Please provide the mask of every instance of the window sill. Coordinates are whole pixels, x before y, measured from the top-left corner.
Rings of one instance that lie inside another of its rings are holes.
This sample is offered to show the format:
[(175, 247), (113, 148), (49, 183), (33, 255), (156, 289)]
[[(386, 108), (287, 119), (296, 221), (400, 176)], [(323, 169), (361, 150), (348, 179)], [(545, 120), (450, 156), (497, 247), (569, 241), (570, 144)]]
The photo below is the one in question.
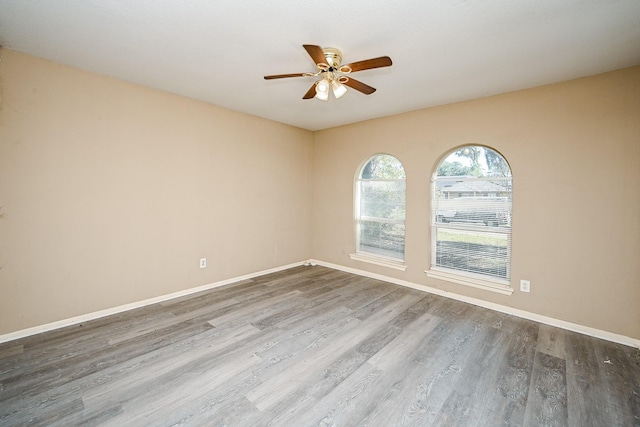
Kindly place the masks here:
[(463, 275), (461, 274), (438, 269), (431, 269), (424, 272), (429, 276), (429, 277), (477, 288), (506, 295), (511, 295), (514, 290), (508, 281), (501, 280), (497, 279), (494, 281)]
[(353, 260), (364, 262), (395, 269), (398, 270), (403, 271), (407, 270), (404, 261), (394, 259), (386, 257), (366, 254), (360, 253), (353, 253), (348, 256)]

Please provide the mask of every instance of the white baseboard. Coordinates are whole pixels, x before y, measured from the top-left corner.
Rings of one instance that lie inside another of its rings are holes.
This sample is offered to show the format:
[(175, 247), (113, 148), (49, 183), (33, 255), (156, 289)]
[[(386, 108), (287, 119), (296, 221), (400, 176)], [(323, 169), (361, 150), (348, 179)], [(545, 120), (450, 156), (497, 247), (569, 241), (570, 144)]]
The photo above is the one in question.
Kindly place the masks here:
[(74, 317), (9, 333), (0, 336), (0, 344), (6, 342), (33, 335), (62, 328), (157, 303), (158, 303), (237, 282), (303, 265), (315, 264), (342, 271), (391, 283), (434, 294), (523, 318), (590, 336), (633, 347), (640, 348), (640, 340), (625, 336), (569, 322), (549, 317), (446, 291), (379, 274), (322, 261), (311, 259), (240, 276), (140, 301)]
[(62, 328), (68, 326), (81, 323), (138, 308), (166, 301), (188, 295), (233, 283), (280, 271), (295, 267), (302, 265), (309, 261), (303, 261), (261, 271), (208, 284), (152, 298), (107, 309), (49, 323), (5, 334), (0, 336), (0, 344), (6, 342), (29, 336)]
[(423, 285), (417, 284), (407, 281), (366, 271), (318, 260), (309, 260), (319, 265), (338, 270), (391, 283), (438, 295), (504, 313), (571, 331), (617, 343), (633, 347), (640, 348), (640, 340), (625, 336), (557, 319), (534, 313), (454, 293)]

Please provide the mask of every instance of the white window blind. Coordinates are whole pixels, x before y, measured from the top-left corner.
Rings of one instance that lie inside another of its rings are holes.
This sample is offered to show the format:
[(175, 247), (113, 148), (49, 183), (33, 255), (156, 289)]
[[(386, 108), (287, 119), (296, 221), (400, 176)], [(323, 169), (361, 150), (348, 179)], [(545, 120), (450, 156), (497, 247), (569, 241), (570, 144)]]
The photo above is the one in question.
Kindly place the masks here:
[(399, 260), (404, 260), (405, 241), (405, 212), (406, 184), (404, 170), (400, 162), (392, 156), (386, 155), (379, 155), (368, 161), (362, 169), (356, 182), (356, 230), (357, 252), (392, 258)]
[(505, 159), (497, 152), (486, 147), (470, 146), (454, 151), (440, 164), (432, 182), (432, 206), (431, 219), (432, 229), (431, 252), (432, 256), (431, 265), (434, 270), (438, 269), (470, 277), (508, 282), (510, 278), (511, 233), (512, 209), (512, 181), (511, 172)]

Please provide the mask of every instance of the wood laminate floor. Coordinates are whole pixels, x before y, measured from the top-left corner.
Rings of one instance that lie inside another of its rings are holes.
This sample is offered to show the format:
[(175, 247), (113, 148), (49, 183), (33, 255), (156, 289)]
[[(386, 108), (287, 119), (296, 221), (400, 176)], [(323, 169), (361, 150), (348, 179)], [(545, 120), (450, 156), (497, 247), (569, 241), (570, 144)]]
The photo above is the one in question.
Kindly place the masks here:
[(65, 426), (80, 425), (145, 426), (197, 425), (216, 426), (561, 426), (640, 426), (640, 350), (574, 333), (426, 293), (318, 266), (295, 268), (140, 309), (0, 345), (0, 426), (28, 425)]

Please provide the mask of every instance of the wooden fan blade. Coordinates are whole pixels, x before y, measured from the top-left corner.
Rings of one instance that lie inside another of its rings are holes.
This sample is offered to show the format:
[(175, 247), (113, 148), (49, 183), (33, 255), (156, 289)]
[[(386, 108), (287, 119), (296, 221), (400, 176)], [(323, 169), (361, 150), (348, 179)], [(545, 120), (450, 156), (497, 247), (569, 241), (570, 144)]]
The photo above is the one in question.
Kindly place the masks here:
[(316, 94), (316, 89), (315, 91), (316, 86), (316, 82), (314, 82), (314, 83), (311, 87), (305, 94), (302, 99), (310, 99), (314, 98)]
[(284, 78), (297, 77), (301, 77), (305, 76), (306, 73), (294, 73), (290, 74), (270, 75), (264, 77), (265, 80), (275, 79)]
[(369, 95), (376, 91), (376, 89), (361, 82), (350, 77), (348, 77), (348, 80), (341, 83), (351, 88), (361, 92), (366, 95)]
[(316, 64), (324, 63), (325, 65), (327, 62), (324, 53), (321, 47), (316, 45), (305, 45), (307, 44), (303, 45), (303, 46), (307, 52), (311, 57)]
[(350, 67), (352, 72), (360, 71), (370, 69), (391, 66), (393, 61), (387, 56), (381, 56), (383, 57), (374, 58), (366, 60), (356, 62), (341, 66), (344, 67)]

